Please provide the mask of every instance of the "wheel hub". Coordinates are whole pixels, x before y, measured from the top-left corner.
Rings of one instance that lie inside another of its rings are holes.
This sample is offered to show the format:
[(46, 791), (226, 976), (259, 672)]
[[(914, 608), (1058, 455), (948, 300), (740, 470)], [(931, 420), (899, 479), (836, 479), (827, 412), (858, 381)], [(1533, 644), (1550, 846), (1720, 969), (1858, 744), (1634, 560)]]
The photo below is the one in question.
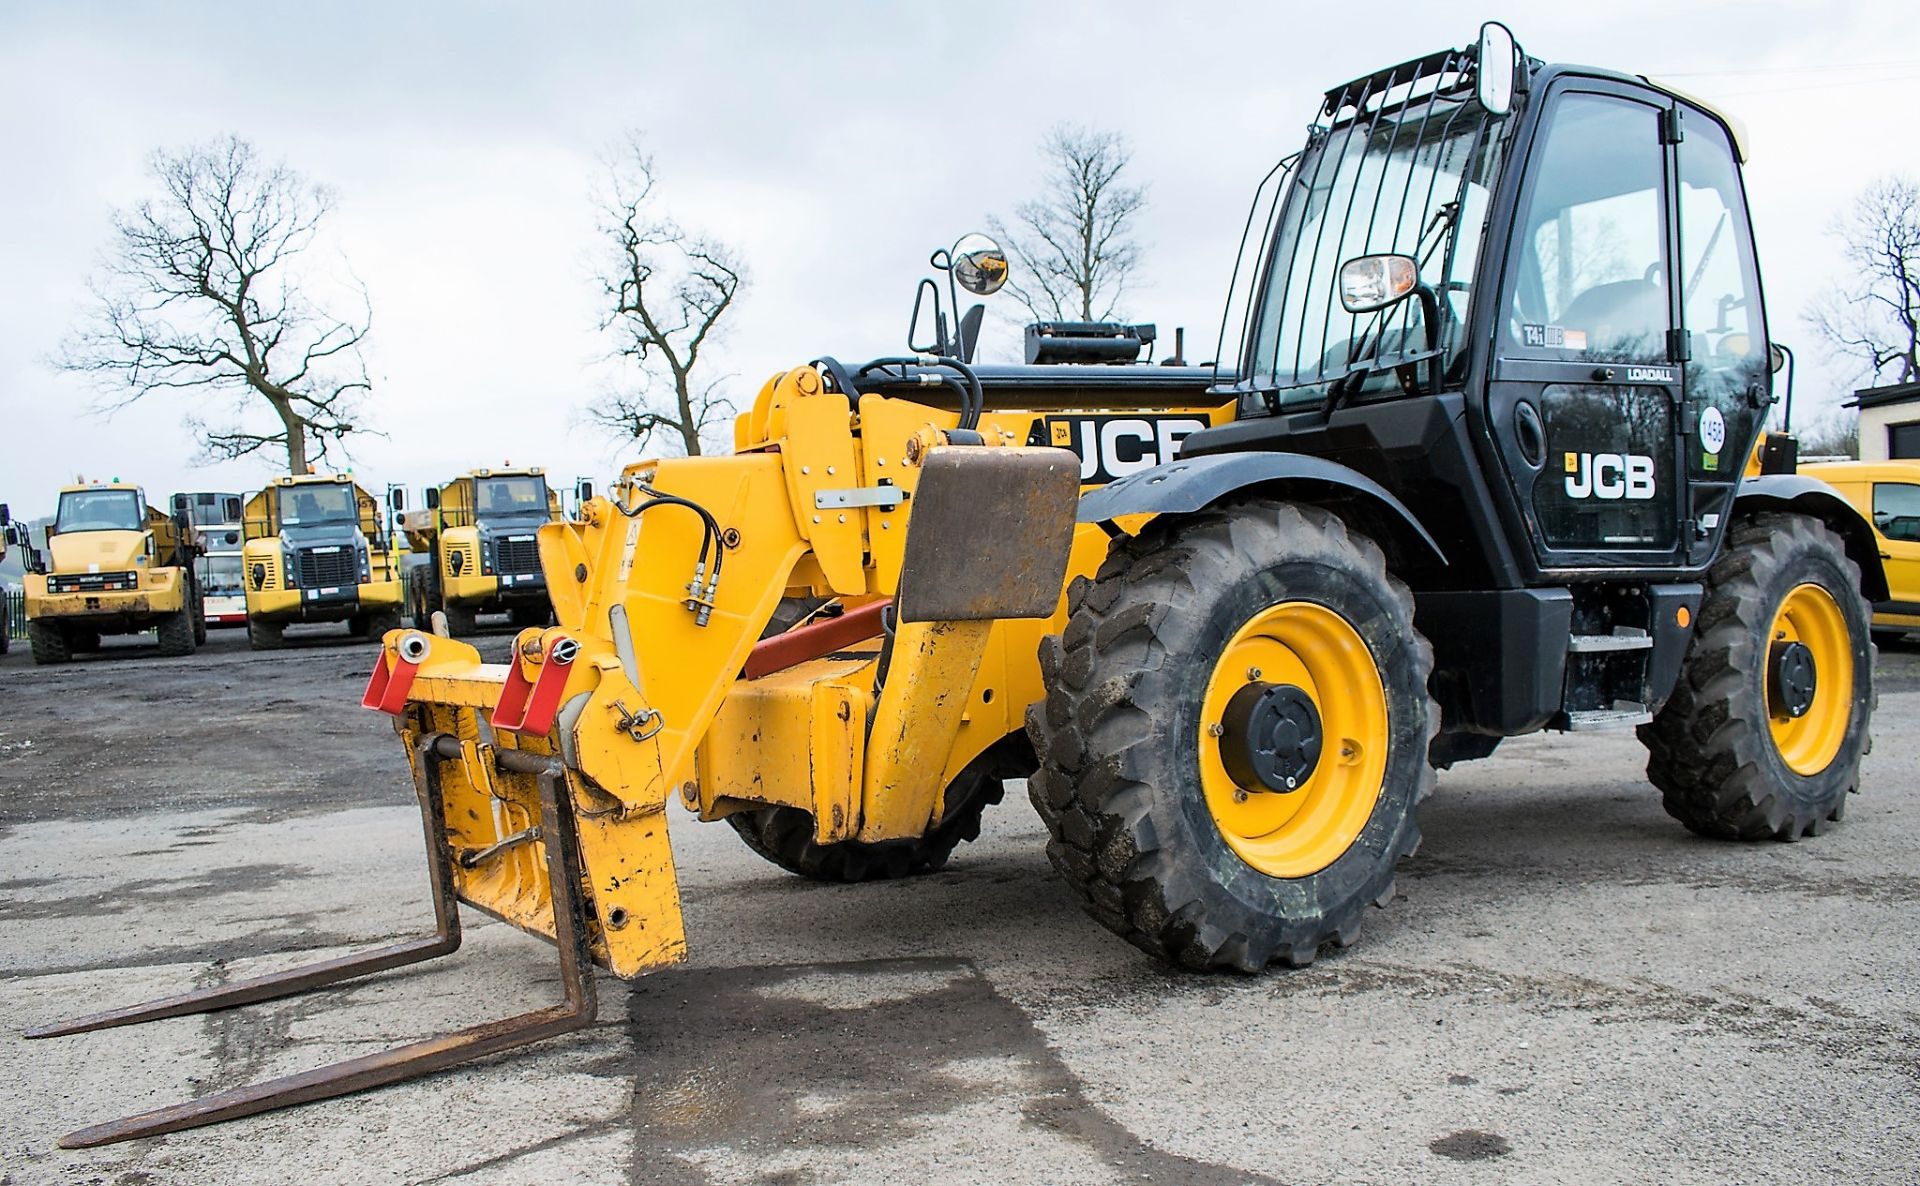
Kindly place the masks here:
[(1798, 641), (1779, 641), (1770, 648), (1768, 675), (1768, 697), (1773, 714), (1797, 719), (1805, 716), (1813, 705), (1817, 688), (1817, 672), (1812, 649)]
[(1222, 763), (1237, 785), (1250, 791), (1291, 792), (1303, 787), (1312, 774), (1322, 752), (1323, 736), (1321, 718), (1309, 694), (1294, 685), (1253, 682), (1239, 689), (1231, 698), (1224, 713), (1219, 744)]

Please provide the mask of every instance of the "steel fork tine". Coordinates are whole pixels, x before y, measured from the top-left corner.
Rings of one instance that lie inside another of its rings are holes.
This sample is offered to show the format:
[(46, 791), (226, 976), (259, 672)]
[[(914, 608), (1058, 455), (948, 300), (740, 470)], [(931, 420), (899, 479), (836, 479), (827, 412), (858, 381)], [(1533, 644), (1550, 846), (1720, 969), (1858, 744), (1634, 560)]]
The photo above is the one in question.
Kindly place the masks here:
[[(200, 1127), (293, 1105), (345, 1095), (407, 1079), (592, 1025), (597, 1007), (581, 889), (575, 821), (557, 763), (539, 775), (547, 869), (565, 999), (562, 1005), (479, 1025), (375, 1053), (76, 1130), (59, 1140), (62, 1148), (83, 1148)], [(435, 862), (452, 884), (445, 852)]]
[(444, 734), (425, 735), (416, 747), (415, 789), (422, 815), (436, 924), (434, 935), (284, 971), (31, 1028), (23, 1032), (28, 1039), (47, 1038), (229, 1008), (292, 995), (332, 983), (429, 960), (455, 951), (463, 941), (450, 860), (442, 835), (441, 759), (435, 744)]

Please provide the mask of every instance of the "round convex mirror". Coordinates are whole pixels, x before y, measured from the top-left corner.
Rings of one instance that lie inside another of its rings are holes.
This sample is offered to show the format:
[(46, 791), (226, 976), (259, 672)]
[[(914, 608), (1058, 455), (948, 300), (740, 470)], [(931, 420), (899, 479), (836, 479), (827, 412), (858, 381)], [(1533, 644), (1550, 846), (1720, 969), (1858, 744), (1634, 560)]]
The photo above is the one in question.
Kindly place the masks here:
[(968, 292), (983, 296), (994, 294), (1004, 285), (1009, 275), (1009, 265), (1005, 252), (994, 240), (980, 233), (968, 233), (955, 244), (951, 252), (951, 271), (957, 283)]

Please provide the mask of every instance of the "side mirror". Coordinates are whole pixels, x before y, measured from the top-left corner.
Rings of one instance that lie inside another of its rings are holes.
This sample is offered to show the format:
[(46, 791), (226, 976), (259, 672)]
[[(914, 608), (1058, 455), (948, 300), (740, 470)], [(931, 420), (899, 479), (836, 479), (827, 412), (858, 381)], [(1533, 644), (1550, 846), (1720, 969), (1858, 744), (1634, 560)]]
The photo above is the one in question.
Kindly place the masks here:
[(190, 495), (175, 493), (171, 499), (171, 510), (176, 517), (190, 514), (192, 504)]
[(1358, 257), (1344, 263), (1339, 270), (1339, 287), (1342, 306), (1349, 314), (1364, 314), (1389, 307), (1414, 292), (1417, 285), (1418, 265), (1412, 256), (1397, 254), (1382, 254)]
[(244, 516), (244, 502), (239, 496), (229, 496), (224, 500), (223, 517), (223, 522), (240, 522)]
[(437, 509), (440, 504), (439, 488), (430, 486), (424, 490), (424, 501), (427, 509)]
[[(1776, 374), (1782, 371), (1787, 364), (1788, 353), (1784, 347), (1779, 344), (1775, 343), (1769, 346), (1770, 362), (1770, 371)], [(0, 521), (4, 520), (4, 507), (0, 507)]]
[(576, 484), (575, 493), (576, 505), (582, 505), (593, 498), (595, 494), (593, 481), (586, 479), (579, 479)]
[(950, 253), (950, 271), (957, 283), (968, 292), (982, 296), (990, 295), (1002, 288), (1011, 274), (1005, 251), (992, 239), (980, 233), (969, 233), (956, 242)]
[(1518, 63), (1515, 42), (1511, 31), (1498, 22), (1487, 22), (1481, 26), (1476, 59), (1476, 96), (1479, 103), (1488, 114), (1497, 118), (1510, 114), (1517, 81)]
[(388, 501), (390, 509), (395, 512), (404, 511), (406, 502), (404, 486), (389, 486), (388, 493)]
[(9, 526), (12, 521), (8, 504), (0, 503), (0, 527)]

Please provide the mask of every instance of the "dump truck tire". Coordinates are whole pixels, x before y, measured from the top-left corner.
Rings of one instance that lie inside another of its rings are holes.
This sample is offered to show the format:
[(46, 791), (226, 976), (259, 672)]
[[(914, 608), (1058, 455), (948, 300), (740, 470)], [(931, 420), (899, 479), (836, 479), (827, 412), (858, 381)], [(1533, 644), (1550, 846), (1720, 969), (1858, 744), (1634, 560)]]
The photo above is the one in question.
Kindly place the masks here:
[(67, 663), (72, 660), (72, 649), (65, 631), (58, 623), (43, 621), (30, 621), (27, 626), (31, 654), (36, 665), (47, 665)]
[(247, 619), (248, 640), (250, 649), (257, 651), (280, 649), (285, 648), (284, 623), (270, 622), (249, 615)]
[(472, 636), (477, 632), (477, 614), (472, 608), (448, 604), (443, 607), (449, 636), (456, 638)]
[(1647, 776), (1662, 792), (1665, 809), (1697, 834), (1723, 839), (1792, 841), (1842, 819), (1848, 795), (1858, 789), (1861, 760), (1870, 747), (1869, 725), (1874, 704), (1868, 606), (1861, 592), (1859, 572), (1837, 535), (1816, 518), (1794, 514), (1761, 514), (1733, 525), (1721, 556), (1709, 572), (1707, 592), (1676, 688), (1656, 718), (1638, 731), (1649, 752)]
[(372, 641), (380, 641), (391, 631), (403, 627), (403, 617), (398, 610), (370, 612), (358, 620), (358, 627), (354, 632), (360, 636)]
[[(1357, 939), (1363, 912), (1393, 897), (1395, 868), (1420, 843), (1415, 811), (1435, 782), (1427, 756), (1440, 716), (1428, 690), (1432, 650), (1414, 627), (1412, 595), (1387, 570), (1381, 549), (1324, 509), (1259, 498), (1176, 521), (1161, 520), (1115, 547), (1093, 581), (1075, 581), (1066, 631), (1042, 648), (1047, 697), (1028, 712), (1029, 731), (1040, 760), (1029, 790), (1050, 834), (1048, 857), (1093, 918), (1152, 955), (1195, 969), (1306, 965), (1328, 943), (1344, 946)], [(1251, 767), (1263, 745), (1285, 761)], [(1324, 737), (1316, 758), (1308, 758), (1311, 737)], [(1302, 781), (1285, 790), (1283, 769)]]
[(157, 629), (158, 649), (162, 656), (179, 657), (193, 654), (195, 649), (195, 608), (191, 598), (185, 599), (181, 608), (160, 621)]
[(943, 868), (958, 844), (978, 838), (983, 811), (1004, 798), (1004, 784), (995, 772), (967, 770), (946, 790), (950, 806), (941, 822), (920, 838), (869, 844), (850, 840), (824, 846), (815, 843), (813, 815), (792, 807), (778, 806), (737, 812), (725, 818), (752, 851), (789, 872), (818, 881), (849, 882), (898, 879)]
[(553, 614), (550, 609), (540, 606), (523, 606), (513, 608), (510, 612), (510, 621), (515, 628), (545, 627), (554, 624)]

